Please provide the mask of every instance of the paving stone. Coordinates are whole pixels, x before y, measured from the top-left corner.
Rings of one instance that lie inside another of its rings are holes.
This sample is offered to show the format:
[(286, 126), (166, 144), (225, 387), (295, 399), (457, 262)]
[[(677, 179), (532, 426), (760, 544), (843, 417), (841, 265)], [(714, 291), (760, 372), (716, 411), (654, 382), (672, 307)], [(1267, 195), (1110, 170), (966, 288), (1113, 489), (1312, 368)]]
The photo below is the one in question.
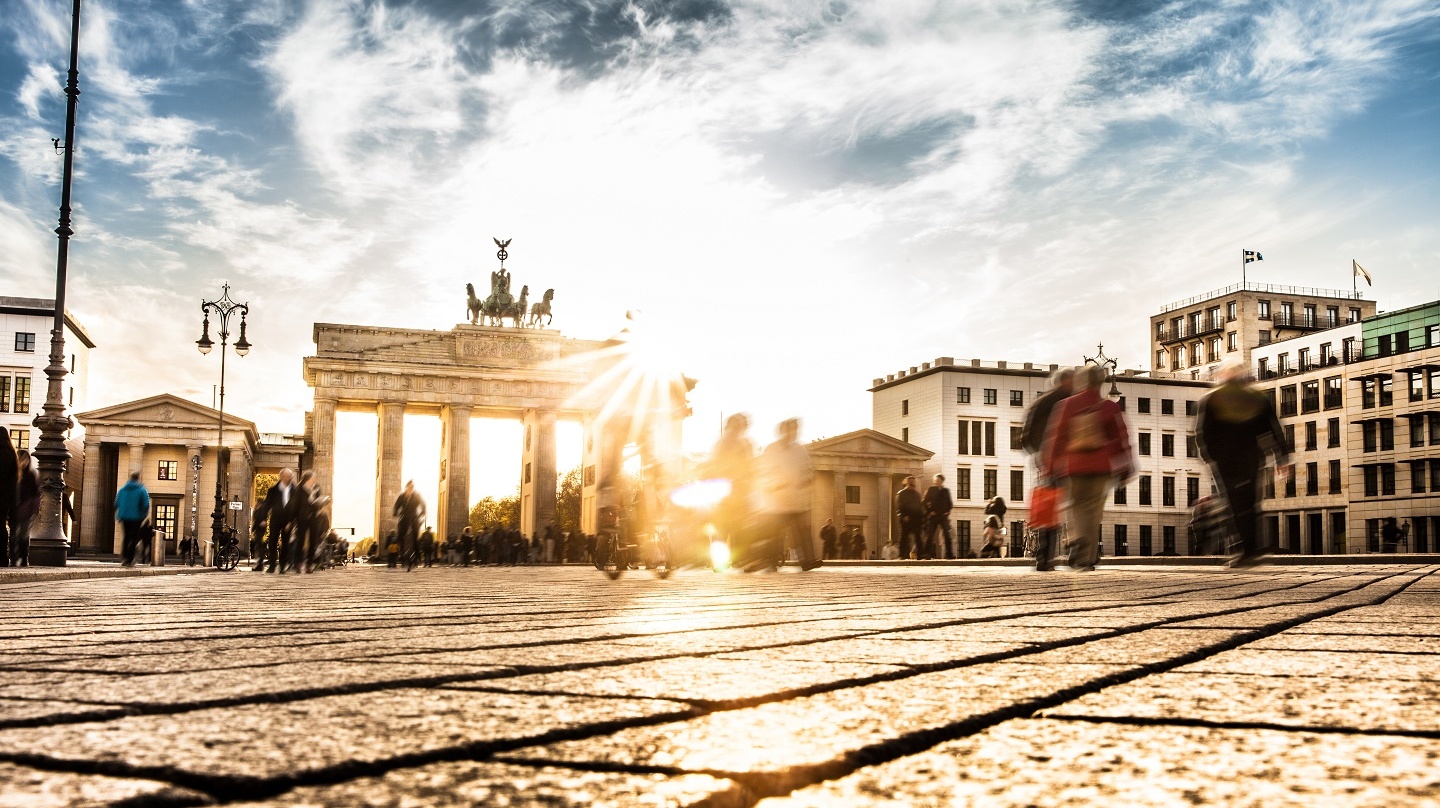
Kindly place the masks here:
[(1288, 631), (1245, 645), (1249, 649), (1296, 651), (1354, 651), (1378, 653), (1399, 653), (1440, 655), (1440, 634), (1419, 636), (1369, 633), (1342, 634), (1334, 633), (1306, 633), (1294, 631)]
[(889, 632), (872, 635), (875, 639), (963, 641), (976, 642), (1041, 643), (1100, 636), (1112, 630), (1101, 628), (1041, 628), (998, 625), (991, 623), (981, 623), (940, 628), (898, 632)]
[(1305, 604), (1303, 605), (1271, 606), (1234, 613), (1174, 622), (1164, 627), (1171, 629), (1190, 629), (1205, 628), (1228, 629), (1252, 629), (1269, 627), (1290, 621), (1314, 617), (1335, 607), (1330, 604)]
[(546, 766), (532, 767), (490, 762), (455, 762), (391, 771), (380, 777), (365, 777), (337, 785), (300, 787), (265, 802), (231, 803), (236, 808), (260, 806), (286, 806), (290, 808), (326, 808), (339, 805), (372, 808), (411, 808), (424, 805), (433, 808), (468, 808), (479, 805), (590, 806), (604, 808), (704, 806), (718, 808), (750, 806), (754, 797), (734, 781), (698, 774), (676, 776), (594, 772)]
[(1097, 805), (1134, 806), (1219, 805), (1252, 808), (1283, 806), (1384, 806), (1434, 804), (1440, 799), (1440, 741), (1408, 738), (1163, 726), (1132, 726), (1037, 720), (1009, 721), (971, 737), (944, 743), (928, 751), (862, 769), (847, 777), (800, 790), (786, 797), (760, 801), (756, 808), (940, 805), (1027, 806)]
[(901, 671), (901, 666), (871, 664), (717, 659), (712, 657), (679, 657), (662, 660), (586, 670), (527, 675), (450, 685), (459, 688), (478, 688), (525, 692), (539, 692), (723, 702), (761, 697), (793, 690), (827, 685)]
[(1389, 681), (1416, 680), (1440, 681), (1440, 656), (1355, 652), (1257, 650), (1247, 647), (1224, 652), (1176, 669), (1177, 673), (1210, 673), (1243, 674), (1261, 671), (1268, 676), (1302, 676), (1376, 679)]
[(1024, 643), (881, 639), (859, 638), (749, 651), (740, 651), (715, 655), (720, 659), (752, 660), (768, 662), (801, 661), (868, 663), (891, 665), (930, 665), (959, 662), (979, 657), (1025, 650), (1036, 646)]
[(651, 716), (684, 716), (688, 709), (673, 702), (523, 695), (440, 689), (400, 689), (360, 695), (332, 696), (287, 703), (204, 710), (177, 714), (135, 716), (106, 721), (37, 728), (0, 730), (0, 750), (70, 760), (120, 761), (133, 766), (172, 766), (208, 776), (280, 778), (302, 771), (489, 742), (520, 742), (552, 732)]
[(689, 771), (740, 773), (783, 773), (796, 767), (829, 763), (904, 735), (946, 727), (1028, 700), (1094, 681), (1115, 672), (1114, 666), (1084, 665), (1030, 666), (996, 663), (933, 673), (742, 709), (717, 712), (682, 722), (623, 730), (606, 737), (527, 748), (496, 756), (511, 761), (594, 763), (604, 762), (638, 766), (672, 767)]
[(123, 800), (135, 805), (192, 805), (207, 804), (211, 801), (202, 794), (157, 781), (38, 770), (0, 761), (0, 806), (7, 808), (85, 808), (112, 805)]
[(1367, 679), (1345, 678), (1269, 676), (1257, 674), (1188, 673), (1168, 672), (1108, 688), (1047, 711), (1052, 716), (1081, 716), (1272, 724), (1293, 727), (1332, 727), (1393, 732), (1440, 732), (1440, 716), (1433, 708), (1440, 700), (1440, 682), (1420, 681), (1381, 682)]
[(61, 700), (36, 700), (0, 698), (0, 726), (19, 721), (30, 722), (42, 719), (49, 719), (82, 717), (89, 720), (122, 716), (129, 712), (125, 708)]
[(1240, 631), (1216, 629), (1194, 629), (1185, 631), (1162, 631), (1152, 630), (1093, 640), (1077, 645), (1045, 651), (1017, 658), (1013, 662), (1042, 665), (1060, 663), (1093, 663), (1134, 666), (1166, 662), (1208, 647), (1219, 645), (1242, 635)]
[(1315, 634), (1396, 635), (1404, 635), (1440, 637), (1440, 621), (1432, 622), (1413, 622), (1406, 620), (1386, 620), (1374, 619), (1365, 621), (1341, 619), (1350, 616), (1353, 612), (1346, 612), (1334, 617), (1317, 619), (1288, 630), (1284, 634), (1294, 634), (1298, 633)]

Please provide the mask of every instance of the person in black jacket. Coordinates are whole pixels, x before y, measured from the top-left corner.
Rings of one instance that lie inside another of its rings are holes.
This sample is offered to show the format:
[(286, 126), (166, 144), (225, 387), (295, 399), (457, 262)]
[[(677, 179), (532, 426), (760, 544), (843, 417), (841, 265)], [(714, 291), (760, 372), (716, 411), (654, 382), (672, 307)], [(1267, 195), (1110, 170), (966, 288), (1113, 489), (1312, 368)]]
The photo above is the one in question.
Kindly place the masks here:
[(22, 450), (17, 454), (18, 468), (18, 475), (12, 522), (10, 526), (10, 565), (15, 566), (28, 566), (29, 536), (32, 522), (40, 509), (41, 493), (38, 475), (28, 451)]
[(283, 571), (287, 543), (293, 532), (297, 516), (300, 512), (303, 495), (295, 483), (293, 471), (287, 468), (281, 470), (278, 481), (267, 493), (259, 508), (254, 512), (252, 536), (263, 536), (268, 521), (268, 540), (261, 543), (261, 553), (254, 570), (261, 571), (268, 566), (268, 573)]
[(11, 565), (9, 524), (11, 516), (15, 510), (19, 468), (18, 459), (8, 429), (0, 425), (0, 567)]
[[(928, 552), (926, 557), (954, 558), (953, 547), (953, 535), (949, 518), (950, 513), (953, 508), (953, 500), (950, 490), (944, 485), (945, 479), (943, 475), (938, 474), (934, 476), (934, 484), (927, 489), (923, 499), (923, 505), (926, 517), (925, 542)], [(936, 544), (936, 534), (938, 529), (943, 537), (943, 543)]]
[(1290, 473), (1289, 450), (1273, 402), (1252, 386), (1246, 366), (1234, 364), (1222, 367), (1219, 376), (1220, 384), (1200, 399), (1196, 419), (1196, 438), (1201, 457), (1209, 463), (1230, 507), (1236, 540), (1231, 567), (1254, 566), (1269, 550), (1259, 544), (1258, 483), (1266, 463), (1267, 454), (1274, 456), (1277, 478), (1284, 481)]
[(901, 559), (909, 559), (913, 551), (920, 556), (923, 542), (922, 536), (925, 525), (925, 510), (915, 476), (906, 476), (903, 487), (896, 493), (896, 509), (898, 517), (900, 534), (899, 553)]

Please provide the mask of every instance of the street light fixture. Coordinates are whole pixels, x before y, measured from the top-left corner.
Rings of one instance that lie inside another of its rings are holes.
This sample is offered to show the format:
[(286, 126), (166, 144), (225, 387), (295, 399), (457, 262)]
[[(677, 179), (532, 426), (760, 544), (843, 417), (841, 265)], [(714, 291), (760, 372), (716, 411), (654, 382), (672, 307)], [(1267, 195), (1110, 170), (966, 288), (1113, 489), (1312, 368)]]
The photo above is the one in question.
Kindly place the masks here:
[(1116, 376), (1118, 361), (1105, 355), (1103, 351), (1103, 342), (1097, 345), (1097, 355), (1093, 357), (1084, 357), (1084, 363), (1097, 365), (1107, 371), (1107, 380), (1111, 385), (1111, 389), (1107, 392), (1108, 397), (1117, 399), (1122, 396), (1122, 392), (1118, 387)]
[(221, 367), (219, 390), (219, 412), (217, 430), (215, 509), (212, 515), (212, 551), (220, 547), (226, 529), (224, 520), (226, 507), (222, 489), (222, 472), (220, 460), (223, 451), (226, 350), (230, 334), (229, 327), (231, 315), (238, 311), (240, 315), (240, 335), (234, 346), (237, 355), (246, 356), (252, 347), (246, 338), (246, 319), (248, 315), (248, 304), (231, 300), (229, 283), (224, 283), (222, 297), (213, 301), (202, 300), (202, 312), (204, 316), (201, 338), (195, 342), (201, 355), (208, 355), (215, 345), (209, 334), (212, 310), (218, 320), (219, 327)]

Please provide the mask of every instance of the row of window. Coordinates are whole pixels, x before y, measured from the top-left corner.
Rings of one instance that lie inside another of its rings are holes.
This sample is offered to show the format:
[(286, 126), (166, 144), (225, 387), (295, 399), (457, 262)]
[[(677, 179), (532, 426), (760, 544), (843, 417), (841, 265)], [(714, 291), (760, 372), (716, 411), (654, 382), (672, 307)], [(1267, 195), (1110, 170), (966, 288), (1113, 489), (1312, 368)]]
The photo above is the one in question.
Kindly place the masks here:
[[(1407, 394), (1409, 402), (1417, 402), (1429, 399), (1440, 399), (1440, 371), (1428, 370), (1419, 371), (1413, 370), (1408, 375)], [(1382, 376), (1377, 378), (1366, 378), (1361, 380), (1362, 408), (1370, 408), (1392, 406), (1394, 402), (1394, 386), (1392, 377)]]
[[(1205, 343), (1198, 341), (1191, 344), (1188, 355), (1186, 345), (1179, 345), (1174, 349), (1172, 369), (1177, 370), (1184, 368), (1188, 365), (1194, 367), (1220, 361), (1222, 357), (1221, 340), (1218, 336), (1208, 340), (1208, 360)], [(1164, 369), (1171, 356), (1169, 351), (1160, 348), (1156, 353), (1155, 365), (1157, 370)], [(1226, 352), (1234, 352), (1238, 350), (1238, 333), (1231, 331), (1226, 336)]]
[[(1136, 483), (1138, 500), (1137, 504), (1141, 506), (1153, 506), (1153, 475), (1143, 474), (1137, 478)], [(1176, 505), (1176, 477), (1172, 475), (1161, 475), (1161, 506), (1172, 507)], [(1200, 496), (1200, 478), (1189, 476), (1186, 480), (1186, 496), (1187, 506), (1193, 506)], [(1128, 486), (1116, 486), (1113, 495), (1114, 505), (1128, 505)]]
[[(1413, 448), (1425, 446), (1428, 431), (1428, 445), (1440, 445), (1440, 412), (1406, 414), (1409, 436), (1408, 445)], [(1388, 419), (1362, 421), (1362, 448), (1364, 452), (1389, 451), (1395, 449), (1395, 433), (1394, 422)]]
[[(1364, 485), (1364, 497), (1389, 496), (1396, 494), (1396, 464), (1370, 464), (1363, 467)], [(1406, 462), (1409, 469), (1411, 493), (1440, 492), (1440, 460), (1422, 459)]]
[[(1319, 496), (1322, 482), (1318, 462), (1309, 462), (1304, 465), (1305, 496)], [(1340, 459), (1333, 459), (1328, 462), (1328, 480), (1326, 488), (1328, 494), (1339, 494), (1343, 492), (1343, 479), (1342, 465)], [(1284, 498), (1294, 498), (1299, 496), (1299, 487), (1300, 468), (1297, 463), (1296, 471), (1287, 478), (1283, 492)], [(1265, 472), (1263, 496), (1267, 499), (1275, 499), (1277, 494), (1274, 478), (1273, 469)]]
[[(1312, 353), (1309, 347), (1298, 348), (1296, 352), (1296, 362), (1292, 365), (1289, 352), (1277, 353), (1275, 372), (1281, 374), (1296, 372), (1302, 372), (1319, 367), (1338, 365), (1342, 361), (1350, 362), (1361, 358), (1356, 348), (1354, 338), (1347, 338), (1342, 341), (1342, 355), (1335, 355), (1332, 343), (1328, 342), (1320, 344), (1318, 362), (1312, 361)], [(1257, 375), (1261, 378), (1268, 378), (1271, 374), (1268, 357), (1262, 357), (1257, 360)]]
[(1277, 410), (1280, 417), (1287, 417), (1324, 410), (1337, 409), (1343, 407), (1343, 380), (1341, 376), (1334, 376), (1319, 380), (1308, 381), (1298, 385), (1286, 385), (1278, 388), (1279, 395), (1277, 405), (1275, 389), (1267, 389), (1265, 393)]
[(1399, 331), (1392, 334), (1385, 334), (1378, 337), (1377, 354), (1382, 357), (1424, 348), (1440, 347), (1440, 325), (1428, 325), (1422, 345), (1411, 345), (1409, 331)]
[(31, 390), (32, 380), (28, 373), (0, 373), (0, 413), (29, 413), (31, 405)]
[[(1140, 456), (1152, 456), (1152, 433), (1142, 431), (1137, 434), (1137, 451)], [(1162, 433), (1161, 438), (1160, 454), (1164, 457), (1175, 457), (1175, 435), (1171, 433)], [(1186, 435), (1186, 457), (1193, 458), (1198, 457), (1198, 445), (1194, 435)]]
[[(1327, 448), (1340, 448), (1342, 439), (1340, 418), (1329, 418), (1326, 423), (1327, 437)], [(1304, 436), (1304, 451), (1318, 451), (1318, 421), (1308, 421), (1303, 424)], [(1294, 424), (1287, 424), (1283, 427), (1287, 450), (1292, 453), (1297, 451)]]

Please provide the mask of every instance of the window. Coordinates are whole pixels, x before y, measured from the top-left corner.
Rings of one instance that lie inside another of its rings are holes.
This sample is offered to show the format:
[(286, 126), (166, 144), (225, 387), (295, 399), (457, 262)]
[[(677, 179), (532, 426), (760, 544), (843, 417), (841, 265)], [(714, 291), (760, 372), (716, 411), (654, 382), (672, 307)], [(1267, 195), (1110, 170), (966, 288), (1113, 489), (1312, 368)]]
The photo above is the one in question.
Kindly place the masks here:
[(1284, 417), (1293, 416), (1297, 414), (1297, 389), (1295, 385), (1288, 385), (1280, 388), (1280, 403), (1279, 416)]
[(1147, 456), (1151, 455), (1151, 433), (1147, 432), (1140, 432), (1138, 435), (1138, 454), (1141, 456)]
[(1395, 494), (1395, 468), (1393, 464), (1388, 464), (1380, 467), (1381, 489), (1381, 495), (1386, 496), (1391, 496)]
[(1197, 402), (1194, 400), (1186, 400), (1184, 408), (1186, 416), (1195, 416), (1197, 411)]
[(983, 424), (979, 421), (974, 421), (970, 423), (971, 428), (970, 437), (971, 453), (977, 455), (983, 454)]
[(178, 512), (178, 505), (173, 503), (157, 503), (153, 507), (153, 518), (152, 523), (155, 529), (157, 541), (170, 541), (176, 538), (176, 527)]
[(1139, 505), (1146, 506), (1152, 505), (1152, 480), (1150, 475), (1141, 475), (1138, 479), (1138, 483)]
[(1408, 331), (1403, 331), (1395, 333), (1395, 353), (1403, 353), (1409, 351), (1409, 335)]
[(970, 388), (966, 387), (956, 387), (957, 399), (957, 403), (963, 404), (967, 404), (971, 402)]
[(1277, 355), (1277, 371), (1282, 374), (1289, 373), (1292, 369), (1290, 364), (1288, 352), (1284, 352)]
[(996, 433), (996, 424), (992, 421), (987, 421), (984, 425), (985, 449), (985, 456), (996, 456), (996, 449), (995, 445)]
[(1333, 459), (1329, 461), (1329, 493), (1334, 494), (1338, 494), (1342, 492), (1341, 470), (1342, 465), (1340, 459)]
[(1263, 496), (1267, 499), (1273, 499), (1275, 496), (1274, 475), (1273, 470), (1267, 468), (1262, 472), (1263, 486)]
[(1361, 321), (1361, 309), (1352, 306), (1349, 310), (1349, 315), (1348, 322), (1353, 323)]
[(1166, 335), (1165, 324), (1163, 320), (1154, 323), (1155, 329), (1155, 340), (1162, 340), (1166, 339)]
[(21, 427), (12, 431), (12, 441), (16, 450), (26, 450), (30, 448), (30, 433), (27, 428)]
[(1295, 498), (1297, 491), (1297, 473), (1293, 473), (1286, 479), (1285, 486), (1285, 497), (1290, 498)]
[(1409, 445), (1413, 448), (1419, 447), (1423, 447), (1425, 443), (1424, 429), (1425, 425), (1425, 418), (1423, 414), (1416, 413), (1408, 416), (1410, 437)]
[(1334, 364), (1335, 360), (1332, 343), (1323, 343), (1320, 347), (1320, 364), (1323, 366)]
[(983, 498), (987, 500), (992, 499), (998, 495), (998, 470), (991, 468), (983, 469)]
[(1426, 338), (1425, 347), (1440, 347), (1440, 325), (1428, 325), (1426, 331)]
[(1269, 345), (1272, 341), (1272, 335), (1270, 330), (1262, 329), (1258, 331), (1257, 339), (1258, 345)]
[(1313, 304), (1303, 304), (1303, 309), (1305, 321), (1305, 325), (1308, 327), (1312, 327), (1317, 324), (1316, 311), (1316, 306)]
[(901, 438), (903, 442), (909, 443), (909, 430), (908, 426), (901, 429)]
[(1182, 345), (1175, 348), (1173, 368), (1178, 370), (1185, 367), (1186, 353), (1186, 348)]
[(1174, 457), (1175, 451), (1175, 436), (1171, 433), (1166, 433), (1161, 435), (1161, 455), (1164, 457)]
[(1429, 433), (1429, 445), (1440, 445), (1440, 413), (1431, 412), (1427, 414), (1427, 418)]
[(1021, 438), (1023, 431), (1023, 427), (1019, 426), (1010, 426), (1010, 448), (1013, 450), (1020, 450), (1023, 448)]
[(1373, 421), (1366, 421), (1362, 423), (1362, 450), (1368, 453), (1377, 451), (1377, 422)]
[(1118, 556), (1125, 556), (1128, 552), (1128, 525), (1120, 524), (1114, 525), (1114, 554)]
[(1118, 485), (1114, 490), (1114, 504), (1119, 505), (1123, 505), (1127, 504), (1127, 486), (1123, 485)]
[(1141, 525), (1139, 531), (1139, 554), (1142, 556), (1149, 556), (1153, 554), (1153, 527), (1150, 525)]
[(846, 504), (861, 504), (861, 487), (848, 485), (845, 488), (845, 500)]
[(1426, 480), (1426, 461), (1411, 461), (1411, 493), (1425, 493), (1426, 488), (1425, 484)]
[(1157, 369), (1162, 369), (1166, 367), (1168, 355), (1165, 350), (1156, 350), (1155, 365)]
[(1237, 301), (1230, 301), (1226, 303), (1226, 320), (1233, 321), (1237, 319)]
[(1238, 350), (1238, 336), (1237, 332), (1229, 332), (1227, 335), (1227, 352), (1234, 352)]
[(30, 410), (30, 399), (31, 379), (27, 376), (17, 376), (14, 381), (14, 394), (13, 411), (16, 413), (28, 413)]
[(1346, 338), (1342, 341), (1343, 361), (1348, 363), (1352, 361), (1356, 361), (1361, 358), (1354, 349), (1355, 338), (1350, 338)]
[(1294, 434), (1295, 428), (1293, 424), (1288, 424), (1283, 426), (1284, 437), (1287, 451), (1293, 453), (1296, 447)]
[(1379, 422), (1379, 447), (1381, 451), (1388, 451), (1394, 449), (1394, 421), (1387, 419)]
[(1413, 402), (1423, 400), (1425, 396), (1425, 378), (1423, 372), (1417, 370), (1408, 375), (1409, 389), (1409, 401)]
[(33, 352), (35, 349), (35, 333), (31, 332), (17, 332), (15, 335), (15, 351), (20, 352)]
[(983, 403), (987, 405), (996, 405), (998, 402), (998, 389), (988, 388), (983, 389)]
[(1025, 488), (1024, 475), (1023, 470), (1015, 469), (1010, 471), (1010, 498), (1012, 502), (1020, 502), (1024, 501)]
[(10, 412), (10, 391), (11, 377), (8, 375), (0, 375), (0, 412)]
[(158, 460), (157, 480), (166, 481), (173, 481), (179, 479), (178, 472), (178, 461), (168, 460)]
[(1364, 495), (1367, 497), (1374, 497), (1379, 495), (1379, 467), (1372, 465), (1368, 465), (1363, 468), (1364, 478)]
[(966, 455), (970, 454), (969, 443), (969, 421), (963, 420), (958, 420), (958, 441), (957, 454), (962, 455)]
[(1379, 379), (1378, 391), (1379, 399), (1379, 406), (1393, 406), (1393, 378), (1388, 376)]
[(1388, 356), (1392, 354), (1392, 336), (1388, 334), (1384, 334), (1379, 336), (1378, 352), (1380, 356)]
[(956, 474), (956, 498), (962, 500), (969, 500), (971, 497), (971, 469), (968, 467), (957, 467)]
[(1023, 391), (1019, 390), (1010, 390), (1010, 405), (1014, 407), (1023, 407), (1024, 404), (1023, 399)]
[(1161, 415), (1174, 415), (1174, 401), (1171, 399), (1161, 399)]
[(1294, 323), (1293, 303), (1289, 302), (1281, 302), (1281, 313), (1283, 321), (1285, 324), (1289, 325)]
[(1162, 476), (1162, 506), (1171, 507), (1175, 506), (1176, 498), (1175, 477), (1168, 475)]
[(1186, 439), (1186, 458), (1194, 458), (1198, 457), (1198, 444), (1196, 436), (1192, 434), (1187, 434)]
[(1175, 525), (1166, 525), (1162, 527), (1162, 552), (1166, 555), (1176, 555), (1176, 539), (1177, 531)]
[(1215, 337), (1210, 340), (1209, 346), (1210, 358), (1211, 362), (1219, 361), (1222, 349), (1221, 346), (1221, 340), (1219, 337)]
[(1327, 420), (1327, 448), (1338, 448), (1341, 444), (1341, 439), (1340, 422), (1338, 418), (1331, 418)]
[(1325, 327), (1336, 327), (1339, 323), (1339, 310), (1338, 306), (1327, 306)]
[(1343, 406), (1343, 384), (1342, 377), (1338, 376), (1324, 378), (1324, 398), (1323, 405), (1326, 410), (1334, 409)]
[(1188, 477), (1186, 489), (1187, 493), (1187, 507), (1193, 506), (1200, 496), (1200, 479), (1197, 477)]
[(1316, 380), (1314, 381), (1304, 382), (1301, 386), (1301, 411), (1304, 413), (1310, 413), (1319, 411), (1320, 407), (1320, 382)]
[(1376, 380), (1367, 378), (1361, 381), (1362, 399), (1362, 408), (1368, 409), (1376, 407)]
[(1192, 365), (1198, 365), (1202, 364), (1206, 361), (1203, 344), (1199, 342), (1195, 342), (1192, 347)]
[(1319, 492), (1319, 484), (1318, 463), (1312, 462), (1306, 464), (1306, 496), (1316, 496)]
[(1271, 308), (1270, 301), (1266, 300), (1259, 300), (1257, 303), (1258, 319), (1267, 320), (1271, 318)]
[(1301, 372), (1310, 368), (1310, 348), (1300, 348), (1297, 352), (1297, 367)]
[(1143, 414), (1147, 414), (1151, 412), (1150, 398), (1146, 397), (1137, 398), (1137, 412)]
[(909, 403), (908, 399), (901, 401), (901, 412), (902, 416), (908, 416), (909, 412)]
[(1318, 435), (1317, 422), (1313, 421), (1309, 421), (1305, 423), (1305, 449), (1312, 452), (1318, 448)]

